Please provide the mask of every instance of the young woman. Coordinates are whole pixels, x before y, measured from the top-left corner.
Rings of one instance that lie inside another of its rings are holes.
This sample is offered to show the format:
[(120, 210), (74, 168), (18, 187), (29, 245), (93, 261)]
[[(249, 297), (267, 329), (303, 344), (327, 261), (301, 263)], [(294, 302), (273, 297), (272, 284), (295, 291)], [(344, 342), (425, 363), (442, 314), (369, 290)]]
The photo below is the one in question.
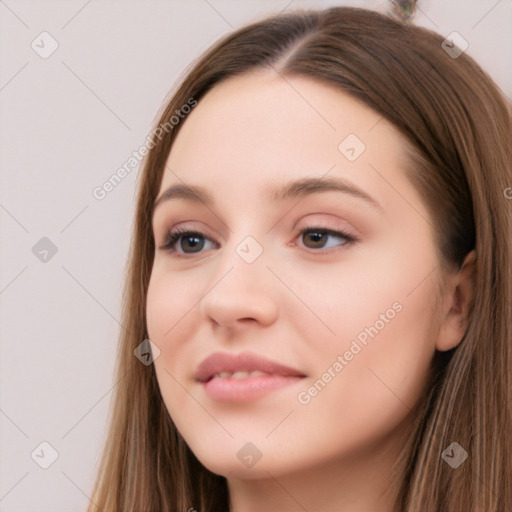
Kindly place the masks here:
[(512, 510), (511, 449), (511, 193), (511, 108), (493, 82), (469, 56), (446, 51), (442, 36), (370, 11), (341, 7), (276, 16), (240, 29), (217, 43), (195, 64), (167, 104), (153, 132), (154, 136), (140, 179), (130, 270), (125, 289), (124, 326), (117, 368), (118, 380), (110, 430), (89, 511), (118, 512), (172, 511), (503, 512)]

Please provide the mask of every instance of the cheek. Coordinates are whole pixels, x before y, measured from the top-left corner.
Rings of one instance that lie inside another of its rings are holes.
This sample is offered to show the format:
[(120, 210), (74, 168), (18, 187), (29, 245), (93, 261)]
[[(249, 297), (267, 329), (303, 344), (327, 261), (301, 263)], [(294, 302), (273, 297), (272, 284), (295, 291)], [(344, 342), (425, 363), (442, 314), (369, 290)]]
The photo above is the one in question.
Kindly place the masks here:
[(176, 321), (176, 309), (179, 305), (179, 301), (175, 290), (167, 285), (165, 277), (159, 278), (152, 274), (148, 288), (146, 306), (146, 319), (149, 338), (155, 342), (164, 338), (166, 332), (173, 328)]
[[(313, 340), (319, 337), (324, 341), (318, 347), (320, 351), (325, 347), (330, 352), (349, 348), (351, 340), (358, 338), (363, 342), (373, 338), (370, 332), (375, 333), (375, 325), (379, 338), (397, 318), (409, 317), (410, 324), (420, 332), (429, 325), (428, 315), (431, 310), (435, 292), (432, 287), (433, 278), (429, 275), (436, 266), (434, 258), (429, 253), (419, 254), (407, 244), (403, 247), (374, 247), (370, 250), (360, 249), (343, 262), (332, 265), (292, 265), (280, 268), (280, 276), (285, 283), (292, 283), (291, 289), (299, 301), (283, 291), (281, 302), (290, 322), (299, 325), (304, 339)], [(290, 318), (290, 306), (294, 301), (297, 305), (297, 314)]]
[(185, 354), (185, 350), (192, 348), (186, 342), (194, 337), (194, 333), (199, 324), (196, 320), (197, 311), (194, 307), (204, 292), (204, 288), (196, 287), (191, 279), (187, 278), (185, 283), (180, 281), (179, 276), (175, 275), (154, 273), (151, 277), (148, 289), (146, 307), (146, 316), (148, 336), (160, 348), (160, 356), (155, 362), (155, 368), (164, 394), (175, 385), (180, 386), (172, 379), (171, 375), (181, 382), (188, 373), (189, 368), (183, 363), (190, 360), (190, 354)]
[[(357, 449), (394, 431), (405, 420), (419, 400), (428, 382), (431, 360), (434, 353), (431, 324), (432, 319), (425, 311), (423, 296), (407, 297), (392, 293), (387, 302), (374, 301), (371, 310), (368, 302), (363, 304), (368, 313), (365, 320), (357, 313), (357, 320), (347, 312), (345, 321), (341, 318), (336, 325), (337, 336), (319, 340), (317, 350), (308, 352), (312, 371), (301, 395), (296, 397), (300, 408), (298, 418), (305, 418), (301, 423), (309, 439), (316, 439), (323, 448), (322, 436), (332, 440), (332, 445), (348, 450)], [(395, 304), (397, 309), (380, 306)], [(380, 313), (388, 321), (381, 320)], [(398, 295), (399, 301), (392, 302)]]
[(148, 289), (146, 305), (146, 316), (148, 336), (160, 349), (160, 355), (154, 362), (157, 381), (166, 407), (174, 420), (181, 418), (178, 413), (189, 398), (180, 385), (185, 381), (186, 371), (186, 365), (183, 363), (190, 358), (184, 352), (187, 348), (186, 340), (190, 337), (193, 331), (194, 322), (190, 322), (194, 313), (192, 306), (197, 300), (196, 294), (199, 293), (188, 280), (180, 285), (179, 277), (175, 275), (171, 279), (170, 275), (154, 272), (151, 277)]
[[(345, 267), (339, 266), (334, 273), (333, 268), (319, 267), (309, 272), (307, 282), (317, 284), (307, 287), (304, 280), (297, 280), (297, 294), (321, 318), (322, 323), (310, 315), (297, 317), (301, 337), (316, 349), (308, 359), (310, 384), (320, 380), (321, 395), (312, 389), (319, 414), (323, 408), (338, 407), (340, 415), (345, 411), (355, 412), (371, 424), (380, 415), (385, 422), (390, 411), (402, 417), (418, 400), (428, 379), (430, 364), (435, 351), (436, 319), (434, 313), (436, 289), (432, 272), (435, 267), (434, 255), (409, 244), (401, 252), (388, 250), (371, 254), (359, 253), (360, 257), (351, 261)], [(336, 378), (325, 374), (330, 371)]]
[(156, 342), (160, 341), (163, 345), (160, 349), (165, 350), (172, 341), (176, 339), (175, 332), (182, 327), (182, 323), (192, 312), (193, 305), (198, 301), (201, 292), (204, 293), (204, 289), (194, 285), (193, 280), (187, 277), (180, 281), (179, 275), (161, 272), (157, 270), (152, 273), (148, 288), (146, 306), (146, 317), (149, 337)]

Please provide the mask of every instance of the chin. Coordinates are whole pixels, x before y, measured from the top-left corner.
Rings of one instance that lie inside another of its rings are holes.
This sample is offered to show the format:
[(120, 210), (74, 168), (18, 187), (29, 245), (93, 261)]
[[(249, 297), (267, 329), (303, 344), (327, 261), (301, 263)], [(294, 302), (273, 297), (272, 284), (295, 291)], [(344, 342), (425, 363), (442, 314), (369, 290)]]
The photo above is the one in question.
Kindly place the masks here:
[(301, 461), (291, 454), (288, 458), (285, 453), (278, 453), (269, 446), (262, 448), (260, 452), (251, 443), (241, 443), (239, 439), (231, 439), (228, 445), (217, 446), (217, 451), (211, 452), (211, 445), (207, 450), (192, 450), (195, 456), (203, 466), (213, 473), (228, 478), (234, 478), (246, 480), (268, 479), (270, 474), (277, 477), (297, 470)]
[(221, 460), (210, 457), (199, 457), (195, 456), (204, 467), (214, 474), (228, 478), (234, 478), (246, 480), (255, 479), (268, 478), (268, 471), (272, 472), (261, 460), (254, 467), (244, 467), (236, 457), (236, 455)]

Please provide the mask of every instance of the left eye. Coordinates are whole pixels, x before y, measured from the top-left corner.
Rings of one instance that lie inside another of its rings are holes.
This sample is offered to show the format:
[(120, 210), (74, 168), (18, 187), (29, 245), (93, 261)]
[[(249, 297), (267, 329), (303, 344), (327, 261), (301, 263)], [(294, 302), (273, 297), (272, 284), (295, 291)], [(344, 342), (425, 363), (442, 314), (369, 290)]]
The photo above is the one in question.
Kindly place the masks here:
[[(311, 249), (329, 249), (337, 246), (350, 244), (356, 242), (356, 238), (346, 233), (324, 228), (306, 228), (301, 231), (300, 236), (303, 240), (305, 246)], [(343, 241), (340, 243), (336, 243), (331, 240), (336, 239)], [(327, 241), (330, 237), (331, 242)]]

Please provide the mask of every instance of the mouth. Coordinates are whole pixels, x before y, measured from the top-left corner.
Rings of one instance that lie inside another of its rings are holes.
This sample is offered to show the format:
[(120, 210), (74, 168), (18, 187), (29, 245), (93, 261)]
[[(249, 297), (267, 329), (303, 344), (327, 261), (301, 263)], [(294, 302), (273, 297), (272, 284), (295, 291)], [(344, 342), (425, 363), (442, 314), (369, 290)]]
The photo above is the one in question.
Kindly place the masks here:
[(261, 398), (271, 392), (298, 382), (307, 376), (298, 370), (250, 352), (235, 354), (217, 352), (211, 355), (201, 362), (194, 376), (196, 381), (202, 385), (206, 394), (212, 399), (219, 402), (235, 402), (252, 401)]

